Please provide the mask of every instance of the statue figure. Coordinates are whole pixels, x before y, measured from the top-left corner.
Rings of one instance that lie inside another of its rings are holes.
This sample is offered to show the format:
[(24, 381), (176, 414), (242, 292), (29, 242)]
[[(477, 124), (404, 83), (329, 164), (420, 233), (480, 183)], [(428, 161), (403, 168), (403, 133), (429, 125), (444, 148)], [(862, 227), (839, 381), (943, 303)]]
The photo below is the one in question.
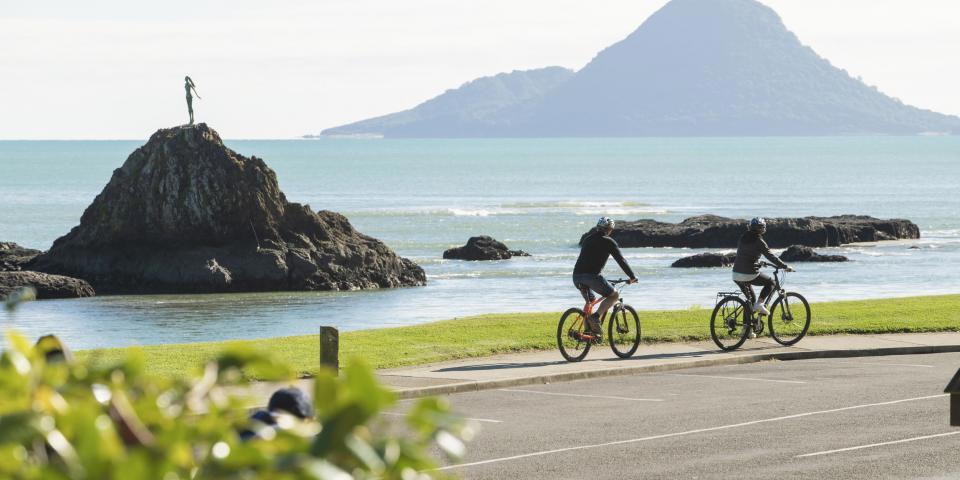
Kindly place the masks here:
[(198, 99), (201, 99), (195, 88), (195, 84), (189, 76), (185, 76), (185, 80), (186, 100), (190, 119), (189, 124), (192, 125), (194, 124), (194, 114), (192, 104), (193, 97), (191, 93), (191, 90), (196, 94)]

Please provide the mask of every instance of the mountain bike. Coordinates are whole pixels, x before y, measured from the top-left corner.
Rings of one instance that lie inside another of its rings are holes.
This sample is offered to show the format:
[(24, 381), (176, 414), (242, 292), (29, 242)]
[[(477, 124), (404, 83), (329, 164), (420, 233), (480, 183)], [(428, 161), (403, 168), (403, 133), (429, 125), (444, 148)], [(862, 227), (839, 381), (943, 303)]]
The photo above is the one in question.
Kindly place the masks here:
[[(758, 335), (762, 334), (764, 328), (762, 314), (753, 311), (753, 306), (742, 291), (735, 292), (718, 292), (717, 301), (711, 318), (710, 329), (712, 339), (722, 350), (729, 351), (739, 348), (748, 337), (751, 331)], [(794, 345), (802, 339), (809, 329), (811, 318), (809, 303), (801, 294), (784, 290), (783, 286), (787, 271), (766, 262), (761, 262), (761, 267), (774, 267), (775, 297), (767, 321), (771, 337), (780, 344), (786, 346)]]
[[(559, 321), (557, 332), (557, 341), (560, 352), (567, 361), (577, 362), (585, 358), (592, 345), (597, 345), (603, 342), (602, 334), (595, 334), (585, 331), (586, 323), (585, 319), (592, 313), (594, 308), (605, 298), (601, 297), (593, 301), (587, 300), (583, 309), (577, 308), (571, 308), (564, 312)], [(630, 358), (636, 351), (640, 343), (641, 329), (640, 322), (637, 312), (632, 306), (625, 304), (622, 294), (615, 305), (610, 308), (610, 321), (607, 325), (607, 337), (612, 350), (620, 358)], [(610, 281), (618, 293), (630, 282), (624, 279)], [(605, 320), (606, 315), (600, 319), (602, 327)]]

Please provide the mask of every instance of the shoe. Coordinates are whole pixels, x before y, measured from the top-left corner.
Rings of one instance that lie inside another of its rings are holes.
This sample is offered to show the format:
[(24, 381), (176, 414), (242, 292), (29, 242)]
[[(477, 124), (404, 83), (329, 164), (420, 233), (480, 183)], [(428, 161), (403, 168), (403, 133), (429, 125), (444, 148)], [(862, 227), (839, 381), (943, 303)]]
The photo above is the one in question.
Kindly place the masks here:
[(766, 305), (762, 303), (758, 303), (754, 305), (754, 311), (761, 315), (769, 315), (769, 311)]
[(602, 332), (602, 328), (600, 320), (599, 315), (595, 314), (591, 314), (586, 320), (587, 333), (599, 336)]
[(751, 339), (755, 339), (757, 336), (755, 332), (751, 329), (751, 330), (748, 335), (747, 338)]

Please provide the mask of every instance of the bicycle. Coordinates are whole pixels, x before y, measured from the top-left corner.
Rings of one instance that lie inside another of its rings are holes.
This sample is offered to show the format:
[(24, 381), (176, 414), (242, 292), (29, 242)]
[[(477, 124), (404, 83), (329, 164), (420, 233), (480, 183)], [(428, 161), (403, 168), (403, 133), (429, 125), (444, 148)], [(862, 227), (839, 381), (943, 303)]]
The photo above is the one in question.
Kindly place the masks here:
[[(585, 332), (585, 319), (593, 312), (594, 308), (605, 298), (601, 297), (592, 302), (588, 300), (583, 309), (577, 308), (571, 308), (564, 312), (559, 321), (557, 332), (557, 341), (560, 352), (565, 359), (570, 362), (579, 362), (586, 356), (592, 345), (600, 345), (603, 341), (602, 334), (600, 335)], [(611, 321), (607, 324), (608, 328), (607, 336), (612, 350), (620, 358), (630, 358), (639, 347), (641, 332), (640, 321), (636, 310), (631, 306), (624, 303), (624, 299), (621, 295), (617, 302), (610, 310)], [(610, 281), (618, 293), (630, 282), (624, 279)], [(606, 315), (601, 320), (601, 327), (605, 320)]]
[[(744, 292), (718, 292), (717, 301), (711, 317), (710, 330), (712, 339), (722, 350), (731, 351), (740, 347), (748, 337), (751, 330), (759, 336), (763, 331), (762, 314), (753, 311), (753, 306), (745, 297)], [(773, 267), (776, 297), (770, 311), (767, 321), (771, 337), (780, 344), (786, 346), (794, 345), (802, 339), (809, 329), (811, 317), (809, 303), (801, 294), (784, 290), (783, 286), (787, 271), (767, 262), (761, 262), (761, 267)]]

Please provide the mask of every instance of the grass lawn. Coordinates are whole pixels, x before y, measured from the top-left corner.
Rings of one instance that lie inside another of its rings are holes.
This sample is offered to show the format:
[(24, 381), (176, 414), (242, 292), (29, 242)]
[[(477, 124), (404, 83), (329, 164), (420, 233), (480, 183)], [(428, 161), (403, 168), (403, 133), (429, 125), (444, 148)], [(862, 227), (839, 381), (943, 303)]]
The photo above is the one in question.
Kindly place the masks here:
[[(386, 368), (502, 353), (556, 348), (555, 337), (559, 313), (534, 313), (492, 314), (441, 321), (417, 326), (343, 332), (340, 339), (341, 364), (360, 357), (375, 368)], [(960, 294), (875, 300), (813, 303), (810, 335), (837, 334), (960, 331)], [(704, 308), (672, 311), (639, 311), (644, 342), (668, 342), (709, 339), (709, 320), (712, 310)], [(137, 347), (146, 355), (148, 367), (152, 372), (167, 375), (182, 375), (199, 368), (230, 342), (208, 342)], [(293, 366), (305, 376), (319, 367), (319, 342), (317, 334), (233, 342), (265, 350)], [(78, 351), (79, 358), (108, 362), (121, 357), (127, 348)]]

